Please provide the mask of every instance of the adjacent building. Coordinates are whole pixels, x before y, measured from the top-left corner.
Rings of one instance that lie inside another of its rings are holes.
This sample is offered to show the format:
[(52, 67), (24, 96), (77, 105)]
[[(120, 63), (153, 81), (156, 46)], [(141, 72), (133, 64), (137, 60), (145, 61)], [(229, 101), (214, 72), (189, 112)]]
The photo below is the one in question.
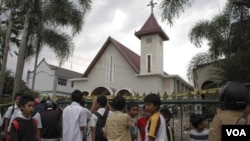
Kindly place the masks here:
[[(51, 96), (63, 96), (70, 95), (74, 89), (74, 84), (70, 79), (74, 78), (78, 78), (82, 76), (83, 75), (74, 71), (58, 67), (47, 63), (45, 59), (44, 59), (37, 65), (36, 72), (34, 87), (34, 90), (37, 91), (49, 94)], [(30, 89), (32, 89), (33, 75), (34, 71), (30, 71), (30, 69), (27, 73), (27, 77), (26, 84)]]

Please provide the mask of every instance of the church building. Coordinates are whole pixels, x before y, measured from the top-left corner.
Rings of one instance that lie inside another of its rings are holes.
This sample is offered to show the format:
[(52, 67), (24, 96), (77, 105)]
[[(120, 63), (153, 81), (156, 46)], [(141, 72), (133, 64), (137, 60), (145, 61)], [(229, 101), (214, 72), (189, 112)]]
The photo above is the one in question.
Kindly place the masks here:
[(74, 84), (74, 89), (78, 89), (82, 91), (86, 95), (91, 96), (100, 95), (102, 94), (115, 96), (116, 95), (124, 95), (141, 96), (146, 95), (150, 93), (155, 93), (164, 96), (168, 95), (169, 96), (176, 93), (180, 93), (189, 91), (194, 89), (192, 86), (178, 75), (173, 75), (169, 74), (163, 70), (164, 66), (163, 57), (164, 57), (163, 50), (163, 42), (170, 39), (160, 26), (152, 12), (148, 18), (145, 23), (139, 31), (135, 32), (135, 36), (141, 41), (141, 49), (140, 56), (115, 39), (109, 36), (106, 41), (103, 45), (90, 64), (86, 70), (80, 78), (70, 79)]

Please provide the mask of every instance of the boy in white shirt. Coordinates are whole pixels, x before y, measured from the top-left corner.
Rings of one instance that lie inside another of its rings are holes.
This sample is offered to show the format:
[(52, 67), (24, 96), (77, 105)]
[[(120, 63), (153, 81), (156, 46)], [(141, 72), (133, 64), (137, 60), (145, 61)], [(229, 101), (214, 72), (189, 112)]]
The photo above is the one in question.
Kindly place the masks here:
[[(98, 118), (97, 114), (101, 114), (99, 115), (104, 116), (105, 111), (107, 112), (107, 116), (110, 116), (108, 115), (112, 114), (112, 112), (108, 110), (106, 106), (107, 106), (107, 99), (105, 95), (101, 95), (97, 97), (96, 102), (96, 108), (98, 108), (98, 110), (91, 115), (90, 121), (90, 125), (92, 133), (92, 141), (98, 140), (96, 136), (99, 136), (95, 134), (98, 133), (96, 134), (100, 133), (100, 130), (99, 132), (96, 130), (96, 126)], [(105, 140), (105, 138), (100, 139), (103, 140)], [(102, 131), (101, 135), (103, 133)]]
[(86, 110), (80, 105), (83, 97), (83, 92), (82, 94), (80, 90), (76, 90), (71, 93), (72, 103), (64, 108), (63, 113), (63, 118), (62, 116), (63, 122), (63, 133), (62, 140), (65, 141), (82, 141), (83, 139), (83, 131), (85, 127), (87, 124), (87, 117)]

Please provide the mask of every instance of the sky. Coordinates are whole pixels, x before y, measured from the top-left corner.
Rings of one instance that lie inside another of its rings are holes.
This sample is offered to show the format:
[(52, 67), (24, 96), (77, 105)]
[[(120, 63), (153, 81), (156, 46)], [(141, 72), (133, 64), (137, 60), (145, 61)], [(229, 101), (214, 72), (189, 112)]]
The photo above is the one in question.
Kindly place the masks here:
[[(80, 33), (73, 37), (73, 42), (75, 47), (73, 55), (69, 60), (62, 65), (62, 68), (69, 69), (80, 73), (84, 73), (86, 69), (109, 36), (110, 36), (130, 49), (139, 55), (140, 55), (140, 40), (133, 34), (137, 31), (140, 30), (143, 25), (151, 14), (151, 8), (147, 6), (151, 0), (93, 0), (91, 11), (86, 15), (82, 31)], [(226, 0), (193, 0), (191, 6), (186, 8), (185, 9), (184, 13), (181, 13), (179, 18), (174, 19), (174, 26), (169, 26), (166, 21), (162, 21), (160, 14), (160, 7), (159, 9), (160, 0), (154, 0), (157, 4), (154, 9), (154, 15), (161, 27), (171, 40), (164, 42), (164, 71), (171, 75), (178, 75), (188, 82), (187, 75), (187, 67), (192, 58), (197, 54), (208, 50), (207, 42), (205, 40), (201, 48), (195, 47), (190, 41), (188, 35), (192, 27), (200, 20), (210, 20), (213, 16), (218, 14), (223, 10)], [(48, 47), (44, 47), (39, 57), (39, 62), (44, 58), (50, 64), (58, 66), (59, 64), (55, 57), (54, 53)], [(34, 71), (34, 59), (27, 61), (24, 68), (23, 79), (25, 82), (28, 70)], [(17, 57), (14, 54), (9, 56), (7, 68), (12, 69), (15, 74), (16, 63)]]

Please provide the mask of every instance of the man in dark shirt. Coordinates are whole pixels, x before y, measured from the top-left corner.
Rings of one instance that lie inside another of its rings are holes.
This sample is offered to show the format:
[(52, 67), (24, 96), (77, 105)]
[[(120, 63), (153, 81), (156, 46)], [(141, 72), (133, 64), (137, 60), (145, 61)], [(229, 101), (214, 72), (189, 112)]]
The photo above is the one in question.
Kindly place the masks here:
[(55, 105), (54, 105), (53, 101), (49, 100), (47, 100), (45, 106), (46, 104), (46, 111), (41, 112), (42, 129), (41, 132), (41, 140), (48, 139), (50, 139), (59, 140), (61, 136), (62, 127), (61, 118), (61, 111), (56, 109)]

